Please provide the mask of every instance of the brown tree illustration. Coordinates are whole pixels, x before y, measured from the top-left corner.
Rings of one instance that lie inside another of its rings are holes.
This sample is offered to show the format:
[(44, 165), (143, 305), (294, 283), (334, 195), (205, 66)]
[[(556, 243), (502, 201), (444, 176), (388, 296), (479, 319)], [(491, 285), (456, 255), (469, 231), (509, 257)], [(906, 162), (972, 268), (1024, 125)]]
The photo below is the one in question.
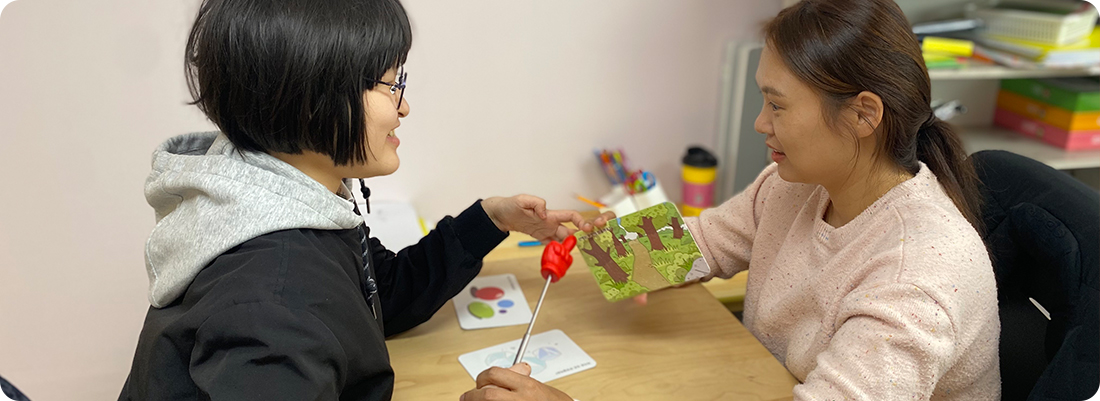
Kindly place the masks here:
[(613, 231), (611, 236), (614, 246), (618, 256), (623, 257), (628, 256), (627, 251), (619, 237)]
[(589, 254), (597, 260), (596, 264), (604, 269), (608, 273), (612, 280), (618, 283), (624, 283), (628, 281), (629, 277), (613, 260), (608, 250), (603, 249), (596, 241), (594, 236), (587, 238), (591, 249), (582, 249), (582, 251)]
[(649, 240), (651, 250), (664, 250), (665, 248), (654, 225), (653, 217), (647, 216), (641, 216), (642, 222), (639, 226), (644, 232)]
[(668, 203), (663, 204), (644, 209), (621, 218), (623, 228), (628, 231), (637, 233), (640, 235), (645, 235), (651, 245), (648, 247), (652, 250), (666, 250), (666, 246), (661, 241), (657, 228), (668, 226), (670, 222), (670, 217), (675, 215), (674, 206)]
[(683, 229), (681, 225), (680, 219), (677, 217), (672, 217), (671, 221), (671, 225), (673, 228), (673, 239), (681, 239), (683, 236)]

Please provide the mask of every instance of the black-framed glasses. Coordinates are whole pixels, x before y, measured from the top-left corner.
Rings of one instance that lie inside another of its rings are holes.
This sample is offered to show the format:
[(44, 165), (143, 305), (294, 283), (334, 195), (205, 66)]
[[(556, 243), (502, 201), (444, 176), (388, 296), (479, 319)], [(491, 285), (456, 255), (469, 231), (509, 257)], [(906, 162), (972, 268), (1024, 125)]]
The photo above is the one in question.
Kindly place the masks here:
[(388, 85), (390, 90), (391, 94), (396, 94), (400, 97), (397, 103), (397, 109), (401, 108), (403, 100), (404, 91), (406, 87), (407, 75), (403, 68), (398, 72), (396, 82), (389, 82), (378, 80), (368, 79), (369, 82), (373, 82), (377, 84), (381, 84)]

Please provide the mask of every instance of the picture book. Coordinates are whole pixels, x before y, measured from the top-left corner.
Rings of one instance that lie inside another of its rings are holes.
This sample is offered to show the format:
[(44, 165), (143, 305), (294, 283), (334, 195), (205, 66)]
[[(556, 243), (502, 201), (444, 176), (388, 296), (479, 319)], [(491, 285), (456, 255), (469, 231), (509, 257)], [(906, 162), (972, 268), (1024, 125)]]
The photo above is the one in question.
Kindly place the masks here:
[(595, 278), (605, 298), (614, 302), (652, 291), (704, 277), (710, 270), (676, 206), (668, 201), (609, 221), (607, 228), (588, 234), (577, 232), (577, 246)]

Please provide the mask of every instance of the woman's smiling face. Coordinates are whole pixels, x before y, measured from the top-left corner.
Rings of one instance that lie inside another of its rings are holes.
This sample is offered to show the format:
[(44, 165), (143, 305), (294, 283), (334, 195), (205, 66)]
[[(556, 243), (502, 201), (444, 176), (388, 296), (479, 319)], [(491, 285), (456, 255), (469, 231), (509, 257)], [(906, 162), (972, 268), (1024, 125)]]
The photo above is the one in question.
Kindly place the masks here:
[(762, 52), (755, 79), (764, 97), (764, 105), (755, 122), (754, 129), (767, 136), (766, 143), (772, 151), (771, 159), (778, 163), (778, 173), (785, 181), (824, 185), (841, 180), (851, 171), (858, 147), (856, 139), (852, 135), (838, 132), (826, 124), (822, 97), (809, 86), (798, 79), (784, 63), (771, 46), (766, 46)]

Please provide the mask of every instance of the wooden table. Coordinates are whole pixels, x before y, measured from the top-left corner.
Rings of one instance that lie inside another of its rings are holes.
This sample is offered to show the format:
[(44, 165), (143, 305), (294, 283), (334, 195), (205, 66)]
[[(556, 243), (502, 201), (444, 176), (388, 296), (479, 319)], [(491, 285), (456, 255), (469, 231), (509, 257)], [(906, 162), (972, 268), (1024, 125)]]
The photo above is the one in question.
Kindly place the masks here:
[[(535, 334), (554, 329), (561, 329), (598, 363), (594, 368), (549, 383), (581, 401), (611, 400), (790, 400), (796, 380), (706, 289), (699, 285), (651, 293), (646, 307), (630, 301), (610, 303), (603, 298), (579, 254), (574, 252), (574, 266), (562, 280), (551, 286), (534, 330)], [(527, 326), (514, 326), (467, 331), (459, 327), (453, 305), (449, 302), (427, 322), (387, 341), (396, 379), (394, 400), (456, 400), (460, 394), (473, 388), (474, 382), (458, 362), (458, 355), (521, 338)], [(510, 238), (486, 260), (482, 275), (511, 273), (516, 276), (529, 303), (534, 307), (544, 282), (537, 272), (541, 247), (516, 248), (515, 243), (523, 238)]]

